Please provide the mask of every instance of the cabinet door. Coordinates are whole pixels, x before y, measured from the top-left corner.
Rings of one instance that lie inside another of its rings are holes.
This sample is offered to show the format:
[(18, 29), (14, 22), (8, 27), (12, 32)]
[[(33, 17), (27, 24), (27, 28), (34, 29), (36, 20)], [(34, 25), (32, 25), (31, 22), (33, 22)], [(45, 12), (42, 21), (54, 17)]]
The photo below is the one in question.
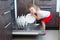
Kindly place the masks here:
[(5, 26), (4, 27), (1, 33), (2, 33), (1, 36), (1, 40), (12, 40), (12, 36), (11, 31), (12, 30), (11, 27), (11, 22), (10, 22)]
[(2, 9), (10, 7), (10, 6), (9, 3), (10, 5), (10, 0), (6, 0), (2, 1), (4, 0), (0, 0), (0, 9)]
[(0, 15), (0, 40), (11, 40), (11, 28), (12, 30), (11, 26), (12, 28), (11, 23), (11, 18), (10, 14), (8, 15), (4, 16), (6, 15)]
[(11, 26), (12, 28), (11, 23), (11, 15), (10, 6), (10, 2), (9, 1), (11, 0), (2, 1), (2, 0), (0, 2), (1, 7), (0, 5), (0, 40), (12, 40), (11, 37), (12, 36), (11, 33), (12, 35), (11, 30), (12, 29)]

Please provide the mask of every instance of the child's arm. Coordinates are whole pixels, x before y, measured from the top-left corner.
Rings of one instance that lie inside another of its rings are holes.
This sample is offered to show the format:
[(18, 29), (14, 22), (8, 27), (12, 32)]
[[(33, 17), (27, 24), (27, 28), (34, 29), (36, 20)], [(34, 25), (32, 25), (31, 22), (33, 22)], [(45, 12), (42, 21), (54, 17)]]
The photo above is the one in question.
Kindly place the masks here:
[(38, 21), (40, 18), (38, 14), (37, 13), (33, 13), (35, 14), (32, 14)]

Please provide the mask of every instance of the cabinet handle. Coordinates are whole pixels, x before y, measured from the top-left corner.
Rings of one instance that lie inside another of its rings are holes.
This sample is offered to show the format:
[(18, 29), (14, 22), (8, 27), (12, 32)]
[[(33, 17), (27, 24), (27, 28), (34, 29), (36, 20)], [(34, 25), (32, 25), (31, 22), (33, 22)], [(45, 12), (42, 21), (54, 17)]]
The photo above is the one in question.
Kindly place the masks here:
[(4, 27), (6, 28), (12, 23), (10, 22)]
[(3, 13), (5, 14), (4, 15), (9, 13), (11, 11), (7, 11)]

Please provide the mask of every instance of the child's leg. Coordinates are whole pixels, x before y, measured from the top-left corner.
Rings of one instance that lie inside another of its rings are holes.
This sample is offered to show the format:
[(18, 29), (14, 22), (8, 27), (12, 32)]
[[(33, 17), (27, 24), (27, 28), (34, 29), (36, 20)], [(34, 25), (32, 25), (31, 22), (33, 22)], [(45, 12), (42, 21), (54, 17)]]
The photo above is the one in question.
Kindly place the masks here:
[(45, 22), (41, 21), (44, 33), (45, 31), (46, 33), (46, 26)]

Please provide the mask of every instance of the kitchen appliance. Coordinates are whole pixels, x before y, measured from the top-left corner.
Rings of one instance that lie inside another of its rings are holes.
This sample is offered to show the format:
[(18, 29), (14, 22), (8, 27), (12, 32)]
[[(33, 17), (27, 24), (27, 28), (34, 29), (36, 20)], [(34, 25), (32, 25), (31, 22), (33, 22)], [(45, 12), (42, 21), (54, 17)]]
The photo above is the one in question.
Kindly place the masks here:
[[(12, 34), (15, 35), (33, 35), (44, 34), (43, 30), (41, 26), (41, 25), (36, 23), (36, 19), (30, 14), (27, 12), (26, 7), (28, 6), (24, 6), (26, 5), (22, 3), (23, 1), (21, 3), (21, 0), (16, 0), (14, 1), (15, 7), (14, 5), (15, 13), (15, 22), (13, 22), (13, 30)], [(32, 3), (32, 0), (30, 0), (33, 5), (35, 3)], [(19, 5), (20, 3), (20, 7)], [(25, 1), (24, 0), (24, 2), (25, 2)], [(27, 3), (28, 3), (28, 2), (27, 1)], [(30, 3), (30, 2), (29, 1), (29, 3)], [(23, 5), (22, 6), (22, 4), (23, 4)]]

